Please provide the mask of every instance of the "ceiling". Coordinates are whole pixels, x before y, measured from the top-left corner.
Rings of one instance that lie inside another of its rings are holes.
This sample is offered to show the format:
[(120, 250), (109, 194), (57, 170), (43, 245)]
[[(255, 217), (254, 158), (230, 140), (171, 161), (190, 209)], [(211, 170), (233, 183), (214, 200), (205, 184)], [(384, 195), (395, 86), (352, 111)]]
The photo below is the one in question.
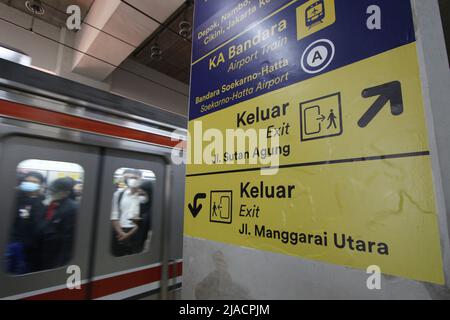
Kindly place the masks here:
[[(179, 25), (181, 21), (188, 21), (192, 27), (193, 15), (193, 0), (183, 2), (183, 4), (166, 16), (158, 7), (164, 6), (156, 0), (126, 0), (121, 2), (123, 2), (142, 16), (144, 16), (151, 22), (156, 24), (155, 31), (149, 28), (149, 36), (142, 41), (134, 45), (133, 52), (130, 57), (139, 63), (156, 70), (170, 77), (178, 80), (189, 85), (190, 77), (191, 40), (179, 35), (180, 28)], [(36, 15), (36, 18), (43, 20), (53, 25), (61, 28), (65, 27), (67, 18), (66, 10), (69, 5), (76, 5), (80, 6), (82, 14), (82, 20), (86, 21), (87, 25), (96, 24), (88, 15), (92, 10), (96, 9), (95, 0), (41, 0), (41, 3), (45, 10), (44, 15)], [(31, 15), (31, 12), (26, 8), (25, 4), (26, 0), (0, 0), (0, 3), (4, 3), (21, 11)], [(113, 39), (107, 35), (113, 35), (121, 39), (129, 39), (129, 37), (124, 37), (113, 30), (103, 28), (102, 30), (109, 39), (107, 39), (110, 46)], [(161, 48), (161, 60), (155, 60), (151, 58), (151, 49), (156, 44)], [(102, 55), (97, 52), (91, 52), (87, 50), (90, 54), (104, 59)], [(178, 0), (167, 0), (167, 5), (169, 8), (169, 2), (175, 4)], [(94, 68), (88, 66), (86, 68)]]
[[(138, 62), (189, 85), (190, 77), (191, 49), (191, 40), (181, 37), (178, 33), (180, 29), (179, 25), (181, 21), (185, 20), (189, 21), (192, 27), (193, 15), (193, 0), (191, 4), (185, 3), (170, 17), (164, 23), (165, 26), (161, 26), (134, 52), (133, 56)], [(156, 44), (162, 49), (162, 60), (155, 60), (151, 58), (151, 53), (152, 47)]]
[[(37, 18), (45, 21), (57, 27), (64, 27), (66, 23), (67, 17), (66, 10), (68, 6), (73, 5), (77, 5), (81, 8), (82, 20), (86, 16), (94, 0), (41, 0), (41, 4), (45, 10), (44, 14), (40, 15), (36, 15)], [(25, 4), (26, 0), (0, 0), (0, 3), (3, 3), (15, 8), (28, 14), (32, 13), (26, 8)]]

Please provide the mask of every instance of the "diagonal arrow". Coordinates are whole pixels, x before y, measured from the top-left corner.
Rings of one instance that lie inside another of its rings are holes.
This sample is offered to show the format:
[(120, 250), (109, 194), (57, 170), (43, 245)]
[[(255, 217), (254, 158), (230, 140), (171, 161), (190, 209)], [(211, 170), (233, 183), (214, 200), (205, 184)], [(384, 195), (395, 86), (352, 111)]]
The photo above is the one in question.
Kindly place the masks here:
[(196, 194), (193, 200), (193, 204), (188, 203), (188, 207), (190, 211), (194, 218), (198, 217), (197, 216), (200, 212), (203, 206), (200, 204), (199, 206), (197, 202), (200, 199), (204, 199), (208, 196), (204, 193), (199, 193), (197, 194)]
[(358, 122), (358, 124), (361, 128), (365, 128), (376, 116), (389, 101), (391, 105), (391, 111), (392, 115), (397, 116), (402, 114), (404, 110), (401, 83), (398, 81), (388, 83), (374, 87), (365, 89), (362, 93), (362, 97), (367, 98), (375, 96), (379, 96), (378, 98), (361, 118)]

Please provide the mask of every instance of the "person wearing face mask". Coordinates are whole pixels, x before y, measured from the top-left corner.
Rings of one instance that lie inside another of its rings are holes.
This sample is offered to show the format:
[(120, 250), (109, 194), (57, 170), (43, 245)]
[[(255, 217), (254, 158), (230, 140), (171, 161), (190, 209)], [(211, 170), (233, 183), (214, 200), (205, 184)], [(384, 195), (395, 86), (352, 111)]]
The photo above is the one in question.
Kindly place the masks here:
[(79, 208), (78, 203), (71, 198), (73, 190), (74, 180), (68, 177), (58, 179), (52, 182), (49, 187), (49, 198), (45, 201), (47, 205), (44, 212), (39, 218), (37, 229), (37, 242), (39, 258), (39, 270), (44, 270), (51, 269), (66, 265), (72, 256), (73, 244), (76, 217)]
[(113, 195), (111, 218), (113, 230), (112, 235), (112, 252), (114, 256), (121, 256), (133, 254), (137, 252), (137, 240), (136, 236), (139, 228), (138, 221), (142, 220), (139, 218), (140, 208), (139, 187), (142, 174), (139, 170), (128, 169), (123, 173), (123, 177), (126, 187), (125, 189), (119, 190)]
[(44, 198), (42, 192), (42, 188), (45, 182), (44, 176), (38, 172), (29, 172), (24, 175), (22, 180), (18, 187), (17, 194), (14, 224), (12, 229), (11, 238), (7, 251), (7, 271), (14, 274), (23, 274), (33, 272), (37, 266), (36, 249), (35, 242), (37, 219), (45, 209), (43, 202)]
[(83, 184), (81, 181), (77, 180), (74, 182), (73, 191), (73, 199), (80, 203), (82, 195), (83, 188)]

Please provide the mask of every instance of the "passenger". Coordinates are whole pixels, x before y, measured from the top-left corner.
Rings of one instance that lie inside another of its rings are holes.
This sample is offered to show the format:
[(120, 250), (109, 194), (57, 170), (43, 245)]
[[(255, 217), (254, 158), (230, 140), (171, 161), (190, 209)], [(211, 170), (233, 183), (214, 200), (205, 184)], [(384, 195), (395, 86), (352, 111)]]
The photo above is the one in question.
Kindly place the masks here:
[(139, 227), (137, 235), (137, 244), (136, 251), (141, 252), (144, 250), (146, 241), (150, 232), (152, 228), (152, 213), (151, 211), (152, 207), (153, 187), (153, 183), (150, 181), (143, 181), (139, 187), (140, 201), (140, 216), (141, 220), (137, 223)]
[(44, 212), (45, 208), (43, 202), (44, 198), (42, 191), (45, 180), (44, 176), (38, 172), (30, 172), (23, 175), (22, 181), (18, 187), (16, 202), (14, 223), (12, 231), (10, 243), (7, 250), (7, 272), (14, 274), (25, 274), (34, 271), (37, 267), (37, 262), (35, 242), (37, 218)]
[(124, 172), (123, 177), (127, 188), (116, 191), (113, 197), (112, 206), (111, 218), (113, 230), (112, 245), (112, 252), (114, 256), (120, 256), (129, 255), (137, 252), (137, 236), (138, 226), (136, 222), (140, 220), (139, 214), (140, 212), (139, 185), (142, 174), (139, 170), (133, 170), (129, 169)]
[(39, 270), (53, 269), (67, 264), (72, 256), (74, 235), (75, 231), (75, 221), (79, 207), (77, 203), (70, 198), (73, 189), (74, 181), (70, 178), (60, 178), (51, 183), (49, 187), (50, 197), (47, 201), (47, 205), (43, 215), (40, 216), (37, 229), (37, 240), (39, 260)]
[(81, 200), (82, 193), (83, 189), (83, 185), (82, 181), (78, 180), (76, 180), (74, 184), (73, 191), (74, 200), (78, 202), (78, 204)]

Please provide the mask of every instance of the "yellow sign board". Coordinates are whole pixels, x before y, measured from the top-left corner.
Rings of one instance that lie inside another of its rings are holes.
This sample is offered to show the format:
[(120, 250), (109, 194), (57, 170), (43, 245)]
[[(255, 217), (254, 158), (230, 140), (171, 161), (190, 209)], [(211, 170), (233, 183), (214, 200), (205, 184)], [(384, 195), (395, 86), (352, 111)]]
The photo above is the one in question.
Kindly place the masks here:
[[(278, 138), (281, 150), (280, 161), (284, 165), (377, 156), (385, 156), (427, 151), (429, 150), (422, 98), (420, 81), (417, 67), (412, 69), (411, 65), (417, 65), (416, 45), (413, 43), (381, 54), (346, 67), (241, 103), (220, 112), (220, 116), (213, 113), (189, 123), (189, 129), (194, 138), (194, 125), (200, 121), (203, 127), (222, 131), (225, 136), (227, 128), (255, 129), (273, 132), (275, 128), (289, 128)], [(362, 94), (365, 89), (392, 82), (400, 82), (405, 107), (401, 116), (392, 115), (389, 101), (366, 127), (360, 127), (358, 123), (372, 104), (376, 102), (379, 96), (364, 98)], [(231, 157), (221, 154), (218, 162), (213, 166), (207, 164), (187, 166), (188, 174), (233, 170), (254, 167), (254, 165), (242, 164), (226, 160)], [(249, 124), (248, 118), (274, 108), (276, 106), (285, 106), (286, 115)], [(248, 153), (249, 160), (261, 160), (263, 150), (252, 150)], [(205, 150), (210, 143), (204, 140), (202, 146)], [(334, 122), (330, 120), (331, 109), (335, 115)], [(193, 144), (202, 143), (201, 139), (196, 139)], [(210, 161), (215, 154), (213, 149)]]
[[(278, 90), (222, 111), (220, 118), (213, 114), (201, 118), (203, 126), (223, 130), (235, 126), (242, 113), (249, 114), (258, 108), (288, 105), (285, 115), (265, 123), (252, 124), (253, 128), (262, 129), (290, 127), (280, 138), (280, 147), (289, 146), (289, 151), (282, 158), (278, 175), (262, 176), (260, 171), (247, 164), (188, 165), (186, 199), (192, 199), (197, 193), (205, 192), (208, 199), (202, 212), (195, 218), (188, 213), (185, 218), (185, 233), (190, 236), (219, 241), (364, 269), (373, 264), (379, 265), (384, 273), (439, 283), (443, 282), (439, 236), (425, 122), (418, 70), (410, 67), (417, 61), (416, 44), (410, 44), (313, 79)], [(400, 83), (406, 107), (400, 118), (393, 115), (388, 104), (365, 126), (360, 125), (367, 110), (380, 97), (364, 98), (362, 92), (373, 84)], [(249, 157), (257, 156), (254, 150), (250, 150)], [(190, 130), (194, 131), (194, 122), (190, 122)], [(227, 154), (222, 154), (222, 160), (226, 160)]]
[[(429, 190), (433, 189), (429, 158), (425, 156), (369, 162), (346, 163), (284, 169), (278, 175), (263, 177), (257, 172), (240, 172), (209, 176), (188, 177), (186, 199), (191, 199), (199, 192), (206, 192), (211, 201), (205, 202), (202, 212), (195, 218), (188, 213), (185, 217), (185, 234), (190, 236), (291, 255), (352, 267), (364, 269), (371, 265), (379, 265), (383, 273), (443, 284), (442, 266), (439, 243), (439, 236), (434, 199)], [(224, 201), (220, 202), (218, 194), (222, 194)]]
[[(289, 255), (366, 270), (369, 266), (377, 265), (383, 273), (440, 284), (444, 282), (439, 230), (428, 138), (410, 4), (408, 0), (380, 1), (375, 5), (369, 0), (353, 1), (311, 0), (283, 2), (284, 6), (272, 9), (250, 28), (228, 39), (200, 59), (194, 48), (189, 129), (190, 137), (187, 155), (185, 234), (192, 237)], [(387, 12), (386, 20), (379, 20), (381, 12)], [(367, 18), (355, 17), (355, 13), (367, 14)], [(240, 148), (231, 148), (237, 141), (241, 141)], [(256, 16), (259, 8), (248, 9)], [(209, 21), (203, 25), (221, 27)], [(388, 24), (391, 30), (383, 29)]]

